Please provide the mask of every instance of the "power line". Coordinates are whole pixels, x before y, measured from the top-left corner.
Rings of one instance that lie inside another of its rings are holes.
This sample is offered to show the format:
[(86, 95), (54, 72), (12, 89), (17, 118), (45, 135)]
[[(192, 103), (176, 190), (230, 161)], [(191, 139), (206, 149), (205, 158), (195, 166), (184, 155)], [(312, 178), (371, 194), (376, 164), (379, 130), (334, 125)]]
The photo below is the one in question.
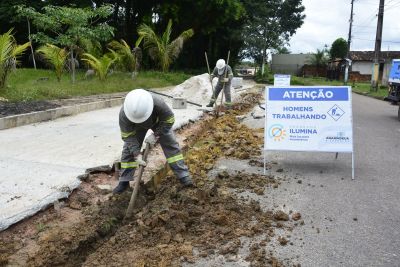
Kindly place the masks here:
[[(353, 37), (353, 39), (366, 41), (375, 42), (375, 40), (361, 38)], [(382, 43), (399, 43), (400, 45), (400, 41), (382, 41)]]
[(400, 2), (398, 3), (393, 5), (388, 7), (388, 8), (387, 12), (395, 9), (393, 8), (399, 6), (400, 6)]
[[(374, 28), (375, 30), (376, 26), (366, 26), (353, 24), (353, 27), (362, 28)], [(385, 29), (400, 29), (400, 27), (385, 27)]]

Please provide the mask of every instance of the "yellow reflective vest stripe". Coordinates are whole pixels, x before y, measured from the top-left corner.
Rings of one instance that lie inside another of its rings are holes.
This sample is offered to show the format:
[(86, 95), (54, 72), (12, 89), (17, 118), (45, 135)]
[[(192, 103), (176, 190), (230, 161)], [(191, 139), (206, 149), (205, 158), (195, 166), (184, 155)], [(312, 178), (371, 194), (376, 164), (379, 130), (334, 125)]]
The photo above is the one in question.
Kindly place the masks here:
[(121, 162), (121, 169), (136, 168), (138, 167), (138, 163), (136, 162)]
[(184, 159), (183, 155), (181, 154), (179, 154), (172, 157), (168, 158), (167, 157), (167, 161), (170, 165), (171, 164)]
[(171, 116), (167, 118), (164, 122), (169, 123), (167, 124), (172, 124), (176, 121), (175, 120), (174, 116)]
[(131, 136), (136, 134), (136, 131), (128, 132), (122, 132), (121, 130), (121, 137), (124, 138), (122, 139), (127, 138)]

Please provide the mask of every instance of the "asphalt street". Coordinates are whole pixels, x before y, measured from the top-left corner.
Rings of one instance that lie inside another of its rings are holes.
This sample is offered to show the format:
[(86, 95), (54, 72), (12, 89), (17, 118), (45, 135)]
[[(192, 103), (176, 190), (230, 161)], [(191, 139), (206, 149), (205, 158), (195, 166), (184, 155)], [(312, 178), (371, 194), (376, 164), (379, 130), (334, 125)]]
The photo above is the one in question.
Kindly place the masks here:
[[(340, 154), (336, 161), (334, 153), (269, 152), (267, 158), (272, 167), (267, 173), (283, 179), (282, 184), (275, 190), (269, 190), (263, 197), (255, 196), (265, 209), (281, 209), (287, 212), (291, 210), (301, 212), (305, 225), (294, 229), (292, 233), (288, 234), (293, 245), (276, 246), (276, 254), (281, 258), (295, 259), (303, 266), (400, 266), (400, 123), (397, 119), (398, 106), (393, 106), (386, 102), (359, 95), (353, 93), (353, 109), (355, 164), (355, 180), (351, 180), (351, 154)], [(254, 128), (264, 128), (264, 119), (247, 119), (246, 124)]]

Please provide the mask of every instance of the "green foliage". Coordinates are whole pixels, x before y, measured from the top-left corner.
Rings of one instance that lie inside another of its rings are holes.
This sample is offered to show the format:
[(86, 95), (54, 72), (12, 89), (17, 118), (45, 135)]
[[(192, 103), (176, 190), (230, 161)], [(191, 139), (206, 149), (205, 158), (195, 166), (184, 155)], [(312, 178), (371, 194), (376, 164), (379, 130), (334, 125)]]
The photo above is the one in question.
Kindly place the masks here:
[[(69, 74), (64, 73), (59, 83), (51, 70), (18, 69), (11, 73), (8, 80), (8, 86), (0, 91), (0, 97), (4, 97), (10, 101), (23, 101), (42, 100), (66, 98), (76, 96), (83, 96), (108, 93), (125, 92), (132, 90), (132, 88), (158, 88), (180, 84), (191, 76), (185, 73), (179, 72), (170, 72), (166, 73), (155, 71), (143, 71), (139, 73), (133, 81), (130, 73), (114, 72), (112, 75), (108, 75), (107, 80), (101, 81), (98, 79), (85, 79), (85, 71), (77, 71), (77, 80), (75, 84), (71, 84), (68, 78)], [(48, 80), (40, 80), (44, 77), (48, 78)]]
[(78, 46), (81, 39), (85, 39), (93, 41), (108, 41), (113, 35), (114, 28), (110, 26), (105, 22), (101, 22), (111, 15), (113, 10), (111, 6), (107, 5), (96, 8), (78, 8), (62, 6), (54, 6), (48, 5), (43, 8), (43, 14), (30, 7), (18, 6), (18, 12), (20, 17), (30, 19), (36, 27), (41, 30), (35, 34), (31, 34), (33, 39), (40, 43), (47, 43), (69, 47), (70, 51), (72, 70), (72, 81), (75, 82), (75, 69), (73, 57), (74, 51)]
[(68, 56), (68, 52), (64, 49), (51, 44), (47, 44), (45, 45), (40, 47), (37, 51), (42, 54), (46, 61), (54, 68), (57, 79), (60, 83), (61, 78), (64, 68), (67, 56)]
[(93, 69), (100, 80), (103, 81), (106, 79), (110, 68), (114, 62), (118, 60), (118, 56), (115, 51), (109, 49), (110, 53), (98, 58), (88, 53), (84, 53), (83, 55), (83, 59), (82, 60), (88, 63), (91, 68)]
[(247, 19), (243, 34), (245, 36), (244, 40), (244, 44), (241, 56), (254, 59), (259, 64), (264, 64), (267, 60), (267, 49), (278, 49), (286, 44), (292, 35), (296, 33), (297, 29), (302, 26), (305, 16), (303, 13), (305, 9), (301, 0), (271, 0), (267, 1), (261, 0), (248, 0), (243, 2), (247, 12)]
[(329, 51), (330, 58), (333, 59), (339, 58), (342, 59), (346, 57), (348, 48), (348, 45), (346, 40), (342, 38), (338, 38), (333, 42), (331, 47)]
[(289, 50), (290, 49), (284, 46), (280, 46), (282, 47), (277, 47), (275, 50), (276, 54), (291, 54), (291, 51)]
[(168, 71), (169, 67), (174, 60), (178, 57), (183, 47), (184, 42), (194, 35), (192, 28), (183, 32), (175, 39), (171, 41), (172, 25), (172, 20), (169, 20), (167, 27), (162, 35), (163, 36), (158, 36), (150, 26), (143, 24), (139, 26), (138, 31), (140, 37), (139, 41), (143, 39), (145, 49), (147, 49), (150, 56), (161, 68), (164, 72)]
[(100, 229), (103, 234), (107, 234), (108, 233), (117, 225), (118, 221), (118, 219), (114, 217), (109, 217), (111, 218), (106, 219), (101, 226)]
[(41, 223), (36, 224), (36, 228), (37, 232), (38, 233), (45, 231), (48, 227), (49, 229), (49, 226), (45, 224), (40, 222)]
[(16, 41), (12, 33), (12, 29), (7, 32), (1, 35), (0, 36), (0, 89), (5, 87), (7, 77), (12, 69), (17, 63), (17, 60), (30, 45), (30, 43), (28, 42), (22, 45), (17, 45)]
[(109, 43), (109, 47), (115, 51), (118, 55), (118, 65), (124, 70), (131, 72), (135, 71), (135, 67), (136, 63), (135, 57), (130, 46), (123, 40), (119, 42), (114, 40), (115, 41), (113, 41)]
[(160, 1), (156, 9), (160, 18), (155, 25), (156, 33), (166, 27), (169, 19), (172, 19), (174, 27), (174, 32), (181, 32), (187, 29), (192, 28), (196, 34), (185, 44), (185, 48), (179, 57), (174, 63), (174, 67), (183, 68), (191, 68), (198, 69), (206, 67), (204, 55), (204, 51), (208, 51), (207, 52), (211, 66), (220, 58), (226, 58), (228, 51), (231, 50), (230, 65), (233, 66), (238, 62), (238, 54), (243, 44), (243, 40), (245, 37), (242, 33), (246, 12), (243, 0), (202, 0), (192, 1), (172, 0), (170, 1)]
[(325, 51), (323, 50), (317, 49), (317, 51), (315, 53), (311, 54), (307, 61), (308, 64), (319, 67), (321, 66), (325, 66), (327, 64), (328, 58)]
[(43, 7), (43, 13), (37, 11), (32, 8), (23, 6), (18, 6), (18, 11), (21, 17), (26, 17), (30, 19), (37, 28), (43, 30), (31, 36), (40, 43), (48, 43), (71, 47), (77, 45), (81, 38), (92, 40), (106, 41), (113, 36), (113, 28), (106, 23), (98, 23), (103, 19), (107, 18), (112, 12), (112, 7), (106, 5), (94, 9), (88, 8), (78, 8), (62, 6), (51, 6), (51, 5)]
[(102, 54), (102, 46), (100, 42), (96, 40), (91, 40), (86, 38), (83, 38), (79, 39), (79, 47), (78, 52), (80, 56), (84, 53), (88, 53), (93, 55), (97, 57), (100, 57)]

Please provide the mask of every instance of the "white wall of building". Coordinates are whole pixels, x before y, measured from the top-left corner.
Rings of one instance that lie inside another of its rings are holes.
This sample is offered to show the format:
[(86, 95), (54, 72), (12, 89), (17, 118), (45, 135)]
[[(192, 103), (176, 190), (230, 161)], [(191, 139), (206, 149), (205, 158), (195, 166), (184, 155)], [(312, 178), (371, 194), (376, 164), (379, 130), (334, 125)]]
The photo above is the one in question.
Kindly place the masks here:
[(357, 62), (353, 62), (352, 67), (352, 71), (356, 71), (360, 72), (360, 74), (368, 75), (372, 75), (372, 62), (368, 61), (355, 61)]

